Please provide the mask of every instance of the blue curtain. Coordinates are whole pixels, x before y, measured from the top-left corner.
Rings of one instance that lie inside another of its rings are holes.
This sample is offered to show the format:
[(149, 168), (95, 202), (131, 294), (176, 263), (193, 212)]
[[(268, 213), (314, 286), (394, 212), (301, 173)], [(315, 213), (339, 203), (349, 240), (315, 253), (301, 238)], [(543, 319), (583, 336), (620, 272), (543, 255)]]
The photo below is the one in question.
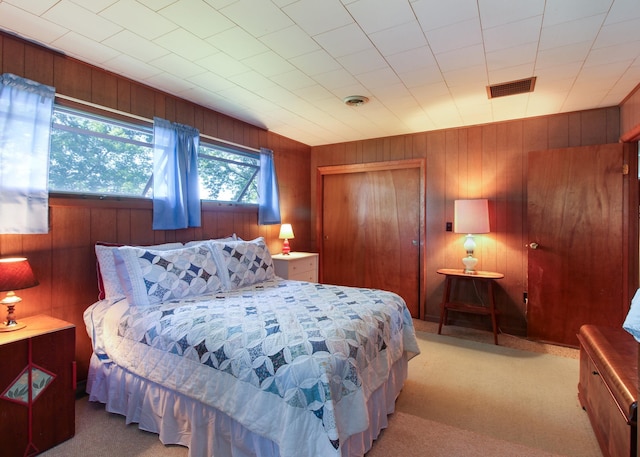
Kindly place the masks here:
[(48, 176), (51, 124), (55, 94), (54, 88), (7, 73), (0, 75), (0, 234), (39, 234), (48, 233)]
[(153, 179), (153, 230), (168, 230), (201, 226), (201, 213), (198, 174), (198, 159), (199, 131), (192, 127), (175, 123), (159, 118), (154, 118), (154, 156)]
[(259, 206), (258, 225), (264, 225), (281, 224), (281, 219), (279, 201), (279, 194), (278, 185), (273, 157), (273, 153), (270, 149), (261, 148), (260, 153), (260, 171), (258, 187)]

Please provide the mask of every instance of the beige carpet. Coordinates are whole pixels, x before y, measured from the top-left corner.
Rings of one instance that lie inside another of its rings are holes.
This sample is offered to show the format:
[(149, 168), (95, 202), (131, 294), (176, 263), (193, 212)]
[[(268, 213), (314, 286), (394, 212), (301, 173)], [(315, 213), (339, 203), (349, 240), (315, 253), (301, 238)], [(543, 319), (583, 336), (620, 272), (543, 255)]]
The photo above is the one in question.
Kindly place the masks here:
[[(534, 343), (506, 335), (499, 335), (500, 346), (493, 345), (490, 333), (448, 326), (443, 329), (443, 335), (435, 335), (435, 324), (415, 321), (422, 353), (410, 362), (408, 379), (397, 403), (397, 412), (390, 416), (388, 425), (366, 457), (423, 456), (443, 457), (474, 456), (510, 457), (602, 457), (585, 413), (577, 402), (578, 362), (576, 350)], [(102, 456), (186, 457), (187, 449), (177, 446), (163, 446), (156, 435), (140, 431), (135, 424), (126, 426), (123, 417), (106, 413), (102, 405), (90, 403), (83, 396), (76, 404), (76, 437), (44, 453), (46, 457)]]

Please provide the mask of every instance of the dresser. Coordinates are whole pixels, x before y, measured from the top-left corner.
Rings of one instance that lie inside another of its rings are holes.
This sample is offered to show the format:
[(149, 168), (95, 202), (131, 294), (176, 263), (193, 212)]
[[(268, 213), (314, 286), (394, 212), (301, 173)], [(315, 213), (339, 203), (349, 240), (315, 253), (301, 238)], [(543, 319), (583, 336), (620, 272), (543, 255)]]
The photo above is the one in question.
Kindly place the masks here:
[(0, 454), (10, 456), (29, 456), (38, 454), (72, 437), (75, 433), (75, 325), (46, 315), (18, 319), (20, 323), (27, 327), (14, 331), (0, 333), (0, 429), (4, 431)]
[(288, 255), (278, 254), (272, 256), (276, 275), (284, 279), (314, 282), (318, 282), (318, 260), (319, 256), (317, 253), (299, 252), (292, 252)]

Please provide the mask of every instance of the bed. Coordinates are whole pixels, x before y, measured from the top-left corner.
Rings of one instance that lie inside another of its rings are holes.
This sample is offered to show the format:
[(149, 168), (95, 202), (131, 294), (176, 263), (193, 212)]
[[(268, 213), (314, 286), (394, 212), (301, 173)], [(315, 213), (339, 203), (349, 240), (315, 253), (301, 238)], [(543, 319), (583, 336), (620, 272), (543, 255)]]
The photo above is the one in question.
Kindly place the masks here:
[(127, 423), (137, 423), (140, 428), (158, 434), (162, 443), (188, 446), (190, 456), (245, 457), (363, 456), (384, 427), (406, 378), (409, 360), (419, 353), (412, 320), (403, 299), (388, 291), (286, 280), (275, 276), (270, 254), (263, 238), (247, 241), (234, 238), (146, 247), (97, 245), (100, 299), (86, 309), (84, 318), (93, 347), (87, 383), (88, 400), (105, 403), (107, 411), (125, 416)]

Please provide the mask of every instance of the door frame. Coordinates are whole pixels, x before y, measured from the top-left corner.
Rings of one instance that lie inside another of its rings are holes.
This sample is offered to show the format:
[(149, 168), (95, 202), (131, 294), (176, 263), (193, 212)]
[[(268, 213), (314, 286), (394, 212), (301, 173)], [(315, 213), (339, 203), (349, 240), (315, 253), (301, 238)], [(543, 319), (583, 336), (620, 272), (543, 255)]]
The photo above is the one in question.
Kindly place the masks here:
[[(324, 176), (329, 175), (383, 171), (417, 168), (420, 176), (419, 191), (419, 242), (418, 251), (419, 263), (418, 267), (419, 281), (418, 301), (419, 319), (424, 320), (425, 316), (426, 280), (425, 276), (426, 266), (426, 248), (425, 244), (426, 222), (426, 159), (422, 158), (380, 162), (374, 162), (357, 164), (337, 165), (317, 167), (316, 180), (316, 245), (321, 258), (323, 254), (323, 236)], [(322, 262), (319, 262), (319, 281), (322, 282), (323, 274)]]

